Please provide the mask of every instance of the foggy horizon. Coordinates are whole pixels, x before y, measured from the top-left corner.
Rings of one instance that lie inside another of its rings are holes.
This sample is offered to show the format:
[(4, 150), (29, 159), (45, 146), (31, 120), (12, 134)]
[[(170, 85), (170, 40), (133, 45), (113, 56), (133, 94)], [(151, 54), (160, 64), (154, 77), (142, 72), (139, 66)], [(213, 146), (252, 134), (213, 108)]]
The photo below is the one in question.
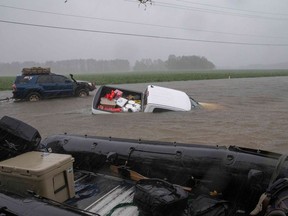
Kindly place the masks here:
[(113, 0), (99, 1), (95, 0), (79, 1), (73, 0), (63, 1), (49, 0), (24, 2), (17, 0), (0, 0), (0, 22), (1, 48), (0, 63), (7, 63), (32, 61), (36, 62), (57, 61), (79, 59), (92, 59), (101, 60), (124, 59), (129, 61), (131, 65), (140, 59), (165, 60), (171, 54), (178, 56), (203, 56), (215, 64), (217, 68), (239, 68), (251, 65), (271, 65), (287, 62), (288, 46), (288, 32), (287, 28), (288, 20), (288, 2), (283, 0), (274, 1), (262, 0), (226, 2), (222, 0), (216, 2), (209, 0), (203, 1), (181, 0), (153, 1), (152, 5), (144, 5), (135, 0)]

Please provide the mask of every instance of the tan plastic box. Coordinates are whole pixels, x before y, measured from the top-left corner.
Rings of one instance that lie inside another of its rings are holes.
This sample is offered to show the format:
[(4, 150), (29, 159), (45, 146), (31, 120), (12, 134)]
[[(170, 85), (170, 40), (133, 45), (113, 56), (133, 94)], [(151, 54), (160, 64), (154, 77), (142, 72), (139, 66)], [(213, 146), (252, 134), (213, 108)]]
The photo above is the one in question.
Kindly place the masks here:
[(63, 202), (66, 200), (75, 196), (73, 166), (74, 158), (70, 155), (38, 152), (32, 151), (34, 152), (28, 152), (10, 159), (0, 162), (0, 187), (17, 193), (24, 194), (28, 191), (31, 191), (39, 195), (59, 202)]

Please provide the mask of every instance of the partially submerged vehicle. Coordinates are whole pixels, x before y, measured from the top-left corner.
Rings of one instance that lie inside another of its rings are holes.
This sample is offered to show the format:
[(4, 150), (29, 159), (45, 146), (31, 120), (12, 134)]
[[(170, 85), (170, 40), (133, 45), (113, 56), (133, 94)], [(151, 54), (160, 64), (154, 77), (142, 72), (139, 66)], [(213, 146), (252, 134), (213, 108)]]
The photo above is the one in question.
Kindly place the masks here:
[[(50, 136), (41, 141), (41, 137), (36, 129), (16, 119), (5, 116), (0, 121), (0, 141), (1, 151), (0, 174), (0, 209), (1, 215), (114, 215), (164, 215), (182, 216), (207, 215), (248, 215), (259, 207), (258, 202), (259, 198), (275, 180), (287, 177), (288, 173), (288, 163), (286, 155), (265, 151), (233, 146), (212, 146), (125, 139), (108, 137), (86, 136), (62, 134)], [(288, 188), (288, 184), (283, 187), (277, 187), (278, 191)]]
[(145, 91), (143, 92), (114, 87), (115, 86), (100, 86), (94, 97), (92, 104), (92, 113), (95, 114), (111, 113), (120, 112), (154, 112), (177, 111), (189, 111), (194, 108), (199, 107), (199, 103), (192, 98), (188, 96), (185, 92), (164, 87), (157, 86), (153, 85), (148, 85)]
[(71, 96), (83, 97), (88, 96), (90, 92), (96, 89), (95, 84), (87, 81), (81, 81), (75, 80), (72, 74), (70, 74), (70, 79), (65, 76), (53, 73), (51, 73), (50, 68), (34, 67), (30, 68), (23, 68), (22, 74), (17, 76), (12, 86), (13, 99), (18, 100), (38, 101), (45, 98), (73, 97)]

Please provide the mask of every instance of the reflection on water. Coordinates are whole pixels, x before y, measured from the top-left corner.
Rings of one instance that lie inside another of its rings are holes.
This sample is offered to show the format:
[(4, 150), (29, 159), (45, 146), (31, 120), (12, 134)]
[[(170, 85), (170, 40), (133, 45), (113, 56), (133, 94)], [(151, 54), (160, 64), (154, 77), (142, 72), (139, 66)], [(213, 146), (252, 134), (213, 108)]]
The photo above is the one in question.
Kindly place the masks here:
[[(46, 100), (34, 103), (24, 102), (0, 102), (0, 117), (7, 115), (25, 121), (38, 129), (43, 138), (49, 135), (67, 132), (73, 134), (108, 136), (162, 141), (219, 145), (236, 145), (288, 153), (288, 132), (288, 99), (287, 95), (288, 89), (288, 77), (275, 77), (273, 78), (260, 78), (195, 81), (157, 83), (157, 85), (183, 90), (201, 103), (204, 109), (196, 109), (189, 112), (149, 113), (125, 113), (98, 115), (91, 115), (92, 95), (86, 98), (71, 98)], [(128, 88), (142, 90), (149, 84), (129, 84)], [(0, 92), (0, 99), (9, 96), (12, 92)]]

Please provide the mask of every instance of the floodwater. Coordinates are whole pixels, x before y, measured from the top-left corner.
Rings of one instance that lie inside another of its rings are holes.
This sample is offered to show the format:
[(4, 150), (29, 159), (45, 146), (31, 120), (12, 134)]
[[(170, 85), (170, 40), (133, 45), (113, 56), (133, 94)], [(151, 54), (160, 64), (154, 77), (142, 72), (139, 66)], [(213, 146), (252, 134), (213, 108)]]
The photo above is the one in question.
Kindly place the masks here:
[[(185, 91), (195, 99), (202, 103), (204, 108), (193, 110), (189, 112), (147, 113), (124, 113), (97, 115), (91, 115), (91, 105), (95, 91), (87, 98), (70, 98), (45, 100), (38, 102), (0, 102), (0, 118), (5, 115), (20, 119), (38, 129), (43, 138), (55, 134), (61, 134), (65, 132), (72, 134), (106, 136), (136, 139), (165, 141), (183, 143), (209, 144), (216, 145), (236, 145), (284, 153), (288, 154), (288, 77), (274, 77), (270, 78), (254, 78), (175, 82), (153, 83)], [(144, 90), (147, 84), (132, 84), (121, 86), (137, 90)], [(0, 95), (0, 99), (11, 96), (11, 91), (2, 91)]]

